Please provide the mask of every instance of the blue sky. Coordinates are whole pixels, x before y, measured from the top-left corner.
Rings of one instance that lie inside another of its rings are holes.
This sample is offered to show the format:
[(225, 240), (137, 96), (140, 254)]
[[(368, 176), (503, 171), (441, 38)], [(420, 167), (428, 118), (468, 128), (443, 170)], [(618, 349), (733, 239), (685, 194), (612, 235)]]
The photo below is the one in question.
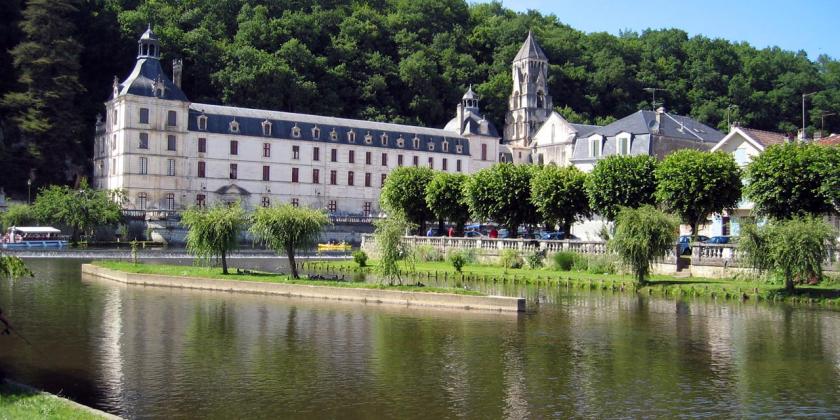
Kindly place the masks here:
[(840, 32), (837, 28), (840, 17), (840, 0), (727, 0), (635, 0), (502, 0), (505, 6), (517, 11), (537, 10), (543, 14), (555, 14), (561, 22), (586, 32), (606, 32), (617, 34), (622, 30), (640, 31), (649, 28), (677, 28), (687, 31), (690, 36), (701, 34), (713, 38), (722, 38), (734, 41), (745, 41), (758, 48), (775, 46), (794, 51), (805, 50), (813, 61), (822, 53), (840, 60)]

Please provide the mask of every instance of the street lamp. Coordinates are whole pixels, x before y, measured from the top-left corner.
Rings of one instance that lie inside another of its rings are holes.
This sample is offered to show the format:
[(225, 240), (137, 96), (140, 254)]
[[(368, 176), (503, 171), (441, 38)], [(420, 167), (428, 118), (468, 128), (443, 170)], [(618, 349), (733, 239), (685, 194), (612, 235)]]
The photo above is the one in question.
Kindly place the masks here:
[(728, 130), (732, 131), (731, 130), (731, 126), (730, 119), (731, 109), (738, 108), (739, 108), (738, 105), (732, 104), (731, 104), (727, 106), (727, 124)]
[(27, 178), (28, 201), (27, 202), (28, 205), (31, 205), (31, 189), (32, 181), (30, 177), (28, 180)]
[(806, 97), (815, 95), (818, 92), (810, 92), (812, 93), (802, 94), (802, 132), (800, 138), (802, 140), (806, 139), (805, 128), (806, 123), (805, 118), (805, 101)]

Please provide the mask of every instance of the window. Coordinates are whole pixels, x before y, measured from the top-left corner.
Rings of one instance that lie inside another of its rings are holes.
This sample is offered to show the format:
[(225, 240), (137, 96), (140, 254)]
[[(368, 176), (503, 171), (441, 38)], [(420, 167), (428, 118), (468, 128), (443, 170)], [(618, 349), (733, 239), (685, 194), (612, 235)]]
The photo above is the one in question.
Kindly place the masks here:
[(371, 152), (366, 152), (365, 162), (367, 165), (371, 165), (372, 163), (372, 156)]
[(207, 127), (207, 118), (205, 115), (201, 115), (197, 117), (197, 120), (198, 130), (205, 131), (206, 131)]
[(418, 167), (419, 165), (419, 157), (417, 156), (413, 156), (413, 166)]
[(236, 164), (230, 164), (229, 178), (232, 179), (237, 179), (238, 165)]
[(264, 120), (261, 124), (263, 137), (264, 136), (271, 136), (272, 132), (272, 124), (269, 120)]
[(139, 146), (138, 144), (139, 149), (148, 149), (148, 133), (140, 133), (139, 136)]
[(148, 198), (147, 193), (143, 192), (139, 192), (137, 196), (137, 207), (142, 210), (146, 209), (147, 205), (147, 200)]
[(351, 130), (347, 132), (347, 139), (349, 143), (355, 143), (356, 137), (356, 133), (352, 130)]
[(405, 143), (405, 142), (404, 138), (400, 135), (401, 136), (397, 138), (397, 145), (399, 148), (403, 148)]
[(388, 157), (387, 153), (382, 153), (381, 158), (381, 162), (382, 166), (386, 166), (388, 165), (387, 160), (388, 162)]
[(328, 203), (328, 211), (331, 213), (335, 213), (337, 210), (337, 201), (335, 200), (330, 200)]
[(265, 164), (262, 168), (262, 180), (265, 181), (269, 181), (270, 179), (270, 166), (266, 165)]
[(199, 161), (197, 167), (197, 176), (200, 178), (205, 178), (206, 176), (206, 162), (202, 161)]
[(172, 135), (168, 135), (167, 138), (167, 150), (170, 151), (175, 151), (176, 149), (176, 136)]
[(397, 165), (401, 167), (402, 165), (403, 167), (403, 155), (399, 154), (401, 155), (398, 155)]
[(363, 208), (363, 212), (364, 216), (369, 217), (371, 213), (372, 203), (370, 202), (364, 202)]
[(630, 136), (625, 134), (617, 137), (618, 155), (630, 155), (630, 144), (631, 140)]
[(320, 128), (319, 128), (316, 126), (312, 128), (312, 135), (313, 139), (319, 139), (320, 135)]
[(206, 142), (207, 144), (206, 138), (198, 138), (198, 153), (206, 153)]
[(111, 146), (112, 150), (115, 150), (117, 145), (117, 137), (115, 133), (112, 138), (113, 142), (112, 140)]
[[(145, 157), (140, 157), (139, 160), (139, 174), (144, 175), (148, 174), (148, 159)], [(113, 174), (113, 169), (114, 167), (112, 164), (112, 172)]]
[(331, 163), (332, 162), (337, 162), (337, 149), (331, 149), (330, 156)]
[(312, 172), (312, 183), (315, 184), (319, 184), (320, 182), (319, 176), (320, 172), (319, 169), (313, 169)]
[(170, 110), (167, 114), (167, 124), (165, 125), (172, 127), (176, 127), (177, 125), (177, 115), (176, 111)]
[(462, 170), (461, 164), (461, 160), (459, 159), (457, 160), (456, 161), (456, 170), (457, 172), (461, 172)]
[(365, 173), (365, 187), (370, 187), (371, 185), (371, 173)]
[(140, 108), (139, 113), (139, 123), (144, 124), (148, 124), (149, 122), (149, 109), (147, 108)]
[(206, 205), (206, 196), (203, 194), (197, 194), (196, 197), (196, 206), (200, 208), (204, 208)]
[(447, 158), (443, 158), (442, 161), (442, 170), (445, 171), (448, 169), (448, 162)]
[(353, 186), (354, 184), (354, 173), (353, 171), (349, 171), (348, 174), (347, 186)]
[(300, 158), (300, 150), (299, 146), (292, 146), (292, 159), (297, 160)]
[(299, 199), (297, 198), (292, 198), (291, 201), (291, 205), (294, 207), (299, 207)]
[(261, 203), (262, 207), (269, 207), (270, 205), (270, 198), (267, 196), (263, 196), (261, 200)]
[(291, 182), (294, 183), (298, 183), (299, 181), (299, 168), (292, 168)]
[(448, 152), (449, 150), (449, 145), (448, 141), (443, 141), (442, 144), (442, 151), (444, 152)]
[(263, 157), (265, 157), (267, 158), (271, 156), (271, 144), (269, 143), (264, 143), (263, 146)]
[(388, 174), (381, 174), (381, 181), (380, 186), (383, 187), (384, 187), (386, 181), (387, 175)]
[(174, 193), (167, 193), (165, 197), (166, 201), (166, 209), (169, 210), (175, 210), (175, 198)]
[(116, 159), (111, 159), (111, 164), (110, 168), (111, 172), (111, 175), (114, 175), (116, 171)]
[(330, 173), (330, 185), (336, 185), (337, 183), (337, 171), (335, 170), (331, 170)]
[(601, 141), (600, 137), (595, 137), (590, 139), (589, 156), (593, 158), (598, 158), (601, 154)]
[(413, 148), (415, 149), (419, 149), (420, 145), (420, 139), (416, 136), (415, 136), (412, 141), (413, 141)]
[(232, 133), (238, 133), (240, 129), (239, 123), (234, 119), (229, 124), (229, 131)]
[(388, 145), (388, 141), (389, 139), (387, 134), (385, 133), (383, 133), (380, 137), (382, 146), (386, 146)]
[(487, 160), (487, 145), (485, 144), (481, 144), (481, 160)]
[(301, 130), (300, 129), (297, 125), (297, 123), (294, 123), (296, 124), (292, 127), (291, 132), (292, 137), (297, 138), (299, 138), (301, 134)]
[(313, 150), (313, 161), (319, 161), (320, 159), (320, 148), (318, 147), (314, 147)]
[(167, 175), (170, 176), (175, 176), (175, 165), (176, 163), (174, 159), (168, 159), (167, 166)]
[(430, 151), (434, 151), (435, 149), (435, 144), (432, 142), (428, 142), (428, 150)]
[(338, 139), (338, 134), (334, 127), (330, 133), (330, 139), (333, 141), (337, 141)]
[(373, 136), (369, 133), (371, 132), (367, 132), (367, 133), (364, 138), (365, 144), (372, 144), (372, 140)]
[(434, 162), (433, 157), (429, 157), (428, 160), (428, 164), (429, 168), (434, 168)]
[(348, 156), (348, 162), (351, 163), (355, 163), (355, 152), (352, 150), (350, 150)]
[(230, 154), (233, 155), (237, 155), (238, 153), (238, 141), (234, 140), (231, 140), (230, 143)]
[(457, 144), (459, 145), (456, 145), (456, 153), (460, 154), (463, 153), (463, 146), (461, 144)]

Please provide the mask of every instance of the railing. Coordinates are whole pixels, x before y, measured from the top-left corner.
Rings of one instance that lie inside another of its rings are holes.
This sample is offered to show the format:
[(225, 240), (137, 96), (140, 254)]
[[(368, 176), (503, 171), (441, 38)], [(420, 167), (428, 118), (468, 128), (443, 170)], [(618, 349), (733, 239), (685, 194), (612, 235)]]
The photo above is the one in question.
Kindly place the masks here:
[[(123, 209), (122, 213), (125, 218), (136, 220), (180, 220), (180, 215), (181, 211), (175, 210), (150, 210), (128, 209)], [(329, 214), (330, 221), (334, 224), (371, 224), (376, 220), (380, 219), (380, 216), (357, 214)]]

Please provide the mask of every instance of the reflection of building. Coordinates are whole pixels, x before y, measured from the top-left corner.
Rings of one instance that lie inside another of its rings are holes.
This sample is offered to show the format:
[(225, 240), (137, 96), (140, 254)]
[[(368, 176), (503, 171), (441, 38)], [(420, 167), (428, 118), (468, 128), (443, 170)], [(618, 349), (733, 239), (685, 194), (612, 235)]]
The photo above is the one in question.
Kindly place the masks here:
[(356, 214), (377, 213), (379, 191), (389, 172), (398, 166), (426, 166), (453, 173), (470, 173), (497, 162), (499, 154), (499, 138), (493, 125), (479, 116), (478, 98), (470, 89), (464, 97), (456, 118), (443, 129), (439, 129), (227, 106), (191, 103), (180, 87), (181, 61), (175, 60), (172, 80), (164, 74), (160, 61), (159, 41), (150, 29), (140, 38), (138, 57), (133, 71), (123, 82), (114, 81), (113, 94), (107, 104), (105, 121), (98, 121), (94, 155), (95, 186), (99, 188), (123, 188), (128, 195), (128, 208), (175, 210), (216, 201), (242, 201), (246, 207), (285, 202), (328, 209), (333, 212)]

